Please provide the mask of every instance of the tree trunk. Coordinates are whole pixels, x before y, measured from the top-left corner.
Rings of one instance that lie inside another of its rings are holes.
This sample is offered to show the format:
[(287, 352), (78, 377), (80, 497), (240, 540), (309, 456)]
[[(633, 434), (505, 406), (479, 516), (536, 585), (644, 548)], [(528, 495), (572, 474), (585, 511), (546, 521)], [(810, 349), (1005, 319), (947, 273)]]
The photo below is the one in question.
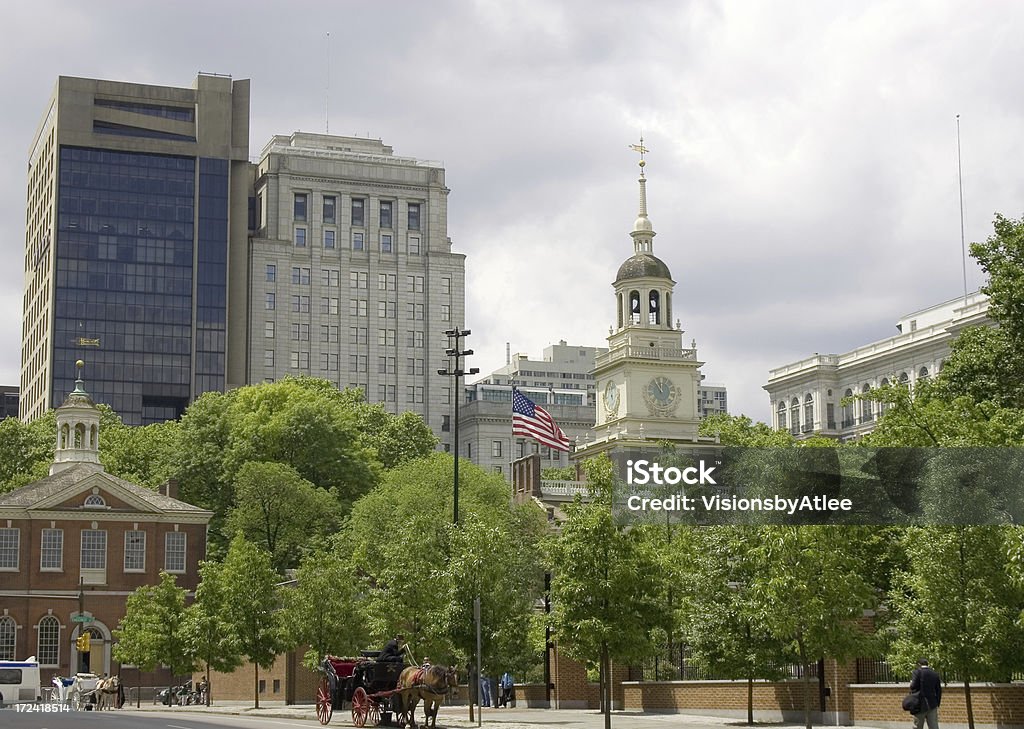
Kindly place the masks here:
[(810, 701), (811, 699), (809, 675), (809, 666), (807, 661), (805, 647), (801, 637), (797, 641), (799, 656), (802, 669), (802, 680), (804, 699), (805, 729), (812, 729)]
[(610, 664), (607, 643), (602, 641), (602, 653), (601, 657), (603, 678), (604, 725), (604, 729), (611, 729), (611, 685)]
[(975, 729), (971, 689), (969, 680), (965, 680), (964, 682), (965, 702), (969, 729)]
[(254, 668), (254, 708), (259, 709), (259, 681), (258, 677), (259, 673), (259, 668), (258, 664), (254, 662), (253, 664)]
[(206, 662), (206, 672), (205, 676), (207, 685), (204, 698), (204, 703), (208, 708), (211, 704), (212, 683), (209, 677), (211, 674), (210, 670), (210, 664), (208, 659)]
[(753, 675), (749, 675), (747, 681), (747, 725), (754, 725), (753, 712)]

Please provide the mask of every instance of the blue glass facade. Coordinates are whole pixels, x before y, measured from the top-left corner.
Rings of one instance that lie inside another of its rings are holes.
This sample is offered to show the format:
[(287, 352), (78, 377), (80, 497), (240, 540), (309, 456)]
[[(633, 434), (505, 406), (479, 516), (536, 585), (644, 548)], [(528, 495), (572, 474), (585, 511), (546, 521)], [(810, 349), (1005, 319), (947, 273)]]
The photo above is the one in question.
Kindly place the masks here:
[[(89, 389), (97, 401), (109, 403), (130, 425), (147, 424), (177, 417), (200, 391), (223, 388), (227, 225), (227, 162), (219, 160), (199, 161), (200, 196), (195, 195), (197, 161), (193, 158), (71, 147), (60, 148), (54, 329), (52, 407), (59, 406), (65, 394), (74, 388), (74, 362), (78, 357), (88, 361)], [(199, 275), (194, 277), (194, 260), (199, 260)], [(197, 198), (199, 235), (195, 231)]]

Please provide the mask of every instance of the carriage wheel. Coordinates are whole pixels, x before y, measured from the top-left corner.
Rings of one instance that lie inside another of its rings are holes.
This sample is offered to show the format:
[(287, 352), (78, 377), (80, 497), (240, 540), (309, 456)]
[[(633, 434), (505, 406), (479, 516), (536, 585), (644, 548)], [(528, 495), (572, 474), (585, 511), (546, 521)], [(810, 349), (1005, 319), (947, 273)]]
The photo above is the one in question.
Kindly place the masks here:
[(317, 692), (316, 703), (316, 711), (318, 720), (321, 725), (325, 725), (329, 723), (332, 717), (333, 711), (333, 704), (328, 679), (322, 676)]
[(351, 712), (353, 724), (358, 727), (364, 727), (369, 714), (372, 703), (363, 687), (357, 687), (353, 693), (351, 701)]
[(376, 701), (372, 701), (369, 710), (367, 721), (371, 726), (378, 726), (381, 722), (381, 707)]

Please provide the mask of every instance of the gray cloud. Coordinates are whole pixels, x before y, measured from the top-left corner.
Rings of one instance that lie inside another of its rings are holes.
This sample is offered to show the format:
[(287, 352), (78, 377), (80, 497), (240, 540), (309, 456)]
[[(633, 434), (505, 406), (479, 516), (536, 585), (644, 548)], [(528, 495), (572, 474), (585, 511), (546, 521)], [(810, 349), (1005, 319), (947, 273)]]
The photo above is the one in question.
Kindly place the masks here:
[[(401, 155), (443, 160), (450, 189), (449, 228), (457, 250), (467, 253), (469, 322), (478, 366), (486, 372), (504, 363), (505, 342), (537, 357), (548, 342), (603, 344), (612, 315), (611, 283), (618, 265), (632, 251), (629, 236), (637, 201), (635, 156), (626, 147), (643, 130), (649, 148), (650, 211), (657, 233), (655, 248), (677, 279), (676, 311), (701, 350), (708, 379), (727, 383), (733, 411), (767, 418), (767, 399), (761, 389), (770, 368), (817, 352), (843, 351), (891, 335), (898, 316), (957, 295), (962, 287), (954, 114), (962, 113), (967, 240), (987, 238), (993, 211), (1020, 216), (1024, 189), (1018, 163), (1024, 147), (1024, 102), (1006, 78), (1024, 66), (1019, 36), (1024, 6), (1008, 3), (963, 4), (947, 1), (840, 3), (431, 2), (181, 3), (150, 5), (111, 1), (95, 3), (41, 2), (6, 9), (7, 33), (0, 55), (9, 107), (0, 122), (7, 143), (0, 153), (0, 369), (0, 382), (18, 381), (26, 151), (58, 74), (88, 76), (172, 85), (189, 85), (199, 69), (253, 79), (251, 155), (274, 134), (324, 130), (328, 63), (326, 32), (330, 31), (330, 131), (381, 137)], [(969, 287), (980, 285), (981, 273), (971, 265)]]

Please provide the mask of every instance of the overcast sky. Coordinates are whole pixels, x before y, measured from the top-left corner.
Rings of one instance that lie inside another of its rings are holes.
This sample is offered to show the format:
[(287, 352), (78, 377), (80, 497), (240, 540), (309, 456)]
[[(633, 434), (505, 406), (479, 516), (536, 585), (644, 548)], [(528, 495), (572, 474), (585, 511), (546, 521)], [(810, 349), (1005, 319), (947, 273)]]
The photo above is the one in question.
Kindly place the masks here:
[[(449, 189), (449, 231), (455, 250), (467, 254), (467, 305), (472, 363), (486, 373), (505, 363), (505, 343), (538, 359), (544, 347), (560, 340), (603, 347), (614, 312), (611, 284), (619, 264), (632, 253), (630, 230), (637, 211), (636, 155), (628, 149), (642, 131), (648, 148), (649, 212), (656, 232), (653, 251), (669, 265), (676, 283), (673, 312), (697, 344), (707, 380), (728, 385), (731, 411), (766, 420), (769, 414), (764, 385), (770, 368), (816, 353), (840, 352), (893, 334), (899, 316), (963, 294), (955, 114), (960, 113), (967, 243), (988, 237), (994, 212), (1020, 218), (1024, 204), (1024, 99), (1018, 88), (1024, 61), (1024, 2), (881, 2), (573, 2), (539, 1), (425, 2), (61, 2), (39, 0), (5, 6), (0, 61), (5, 101), (0, 123), (0, 383), (18, 383), (27, 151), (57, 76), (69, 75), (188, 87), (199, 70), (252, 79), (250, 154), (255, 157), (272, 134), (325, 130), (325, 92), (330, 68), (330, 132), (380, 138), (400, 155), (444, 161)], [(970, 263), (967, 285), (978, 288), (983, 275)]]

